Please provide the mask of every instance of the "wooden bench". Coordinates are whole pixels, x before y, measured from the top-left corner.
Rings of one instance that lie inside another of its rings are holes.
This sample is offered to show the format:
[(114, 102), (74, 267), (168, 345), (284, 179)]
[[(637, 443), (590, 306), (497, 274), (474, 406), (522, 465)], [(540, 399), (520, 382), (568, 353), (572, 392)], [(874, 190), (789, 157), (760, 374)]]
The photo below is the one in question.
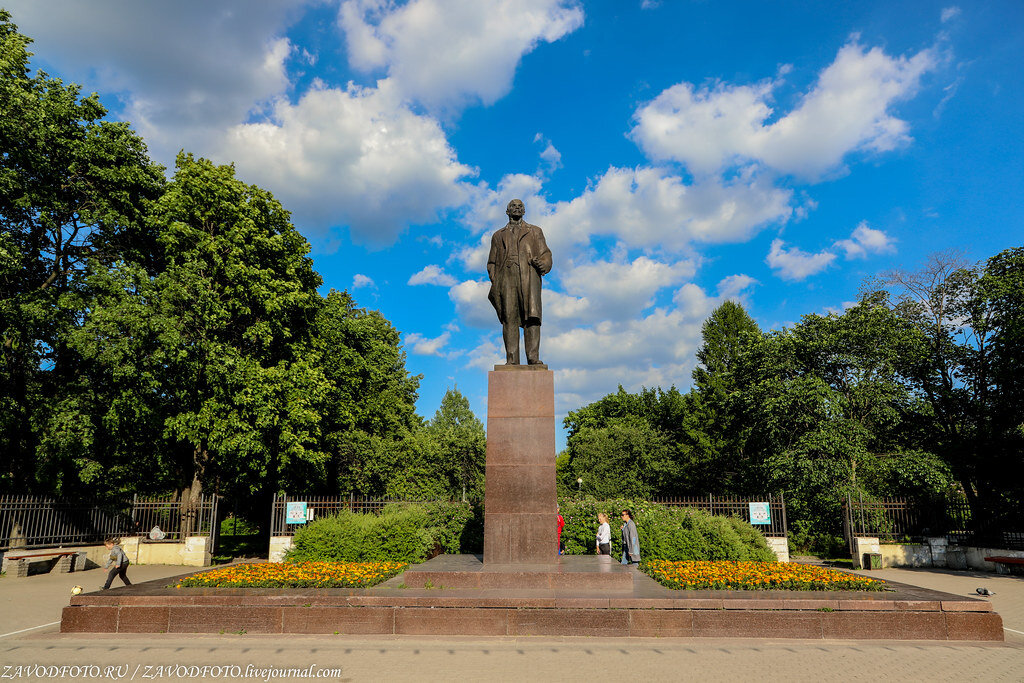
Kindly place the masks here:
[(62, 549), (58, 549), (50, 551), (42, 550), (37, 552), (10, 554), (5, 555), (3, 564), (6, 572), (12, 578), (27, 578), (29, 565), (34, 560), (38, 562), (38, 558), (59, 559), (56, 564), (59, 573), (68, 573), (72, 571), (74, 558), (78, 553), (78, 551)]
[(997, 564), (997, 571), (1001, 571), (999, 565), (1007, 565), (1008, 569), (1011, 566), (1017, 565), (1024, 566), (1024, 557), (996, 556), (984, 557), (985, 562), (992, 562)]

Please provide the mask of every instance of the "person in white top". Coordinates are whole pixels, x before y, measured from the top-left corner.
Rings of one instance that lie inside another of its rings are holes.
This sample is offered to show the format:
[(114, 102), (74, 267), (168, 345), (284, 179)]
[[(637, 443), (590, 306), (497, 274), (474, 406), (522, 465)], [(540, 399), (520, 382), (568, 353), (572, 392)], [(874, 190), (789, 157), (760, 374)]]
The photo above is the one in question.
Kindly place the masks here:
[(610, 541), (611, 535), (608, 517), (603, 513), (598, 513), (598, 520), (600, 523), (596, 537), (596, 542), (597, 554), (602, 555), (610, 555)]

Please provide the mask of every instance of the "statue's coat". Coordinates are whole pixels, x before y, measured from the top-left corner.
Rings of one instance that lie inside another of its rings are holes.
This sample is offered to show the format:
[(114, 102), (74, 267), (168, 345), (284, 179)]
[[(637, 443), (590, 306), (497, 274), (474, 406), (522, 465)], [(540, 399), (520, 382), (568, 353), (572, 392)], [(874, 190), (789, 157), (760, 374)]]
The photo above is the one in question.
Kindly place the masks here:
[[(540, 322), (542, 317), (541, 288), (541, 277), (550, 271), (552, 264), (552, 258), (541, 228), (523, 221), (519, 226), (518, 271), (520, 281), (518, 285), (522, 295), (523, 306), (522, 311), (524, 318)], [(502, 282), (507, 273), (516, 271), (505, 268), (505, 263), (513, 245), (513, 228), (511, 222), (503, 228), (495, 232), (492, 237), (487, 269), (491, 282), (491, 286), (488, 297), (495, 309), (499, 320), (505, 322), (507, 309), (503, 299), (511, 289)], [(538, 263), (536, 268), (530, 263), (535, 257)], [(521, 327), (526, 320), (520, 320)]]

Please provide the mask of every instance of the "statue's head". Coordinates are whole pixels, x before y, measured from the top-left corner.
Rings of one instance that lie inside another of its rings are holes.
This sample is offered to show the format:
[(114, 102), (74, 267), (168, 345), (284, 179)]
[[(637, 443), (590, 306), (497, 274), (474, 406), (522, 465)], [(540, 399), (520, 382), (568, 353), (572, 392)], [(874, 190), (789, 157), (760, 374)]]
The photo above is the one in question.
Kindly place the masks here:
[(506, 214), (511, 218), (515, 220), (521, 219), (525, 214), (525, 206), (521, 199), (512, 199), (507, 206)]

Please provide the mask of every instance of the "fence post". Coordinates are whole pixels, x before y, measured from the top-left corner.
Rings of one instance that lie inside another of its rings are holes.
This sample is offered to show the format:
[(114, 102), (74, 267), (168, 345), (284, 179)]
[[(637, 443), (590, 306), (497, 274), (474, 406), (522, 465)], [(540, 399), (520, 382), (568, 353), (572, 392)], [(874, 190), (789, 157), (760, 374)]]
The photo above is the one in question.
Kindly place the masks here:
[(784, 492), (780, 491), (779, 497), (782, 510), (783, 532), (788, 544), (788, 525), (786, 513), (786, 507), (784, 497)]
[(848, 543), (848, 548), (852, 558), (855, 551), (854, 534), (852, 514), (852, 499), (848, 490), (846, 498), (846, 502), (843, 508), (843, 518), (844, 534)]
[(219, 535), (219, 531), (220, 527), (218, 514), (219, 508), (220, 496), (215, 493), (212, 497), (213, 507), (212, 505), (211, 516), (210, 548), (211, 556), (215, 551)]
[(865, 534), (867, 529), (864, 516), (864, 511), (863, 492), (858, 490), (859, 505), (858, 503), (859, 526), (858, 528), (859, 534)]

